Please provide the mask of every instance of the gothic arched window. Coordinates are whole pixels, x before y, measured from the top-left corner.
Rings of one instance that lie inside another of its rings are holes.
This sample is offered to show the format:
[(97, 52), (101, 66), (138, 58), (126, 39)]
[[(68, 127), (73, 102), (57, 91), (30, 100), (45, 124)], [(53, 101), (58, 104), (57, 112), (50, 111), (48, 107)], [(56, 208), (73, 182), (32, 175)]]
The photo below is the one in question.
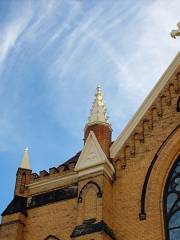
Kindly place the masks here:
[(180, 238), (180, 156), (179, 156), (174, 165), (167, 180), (167, 181), (164, 194), (164, 214), (165, 220), (166, 238), (168, 240), (179, 240)]

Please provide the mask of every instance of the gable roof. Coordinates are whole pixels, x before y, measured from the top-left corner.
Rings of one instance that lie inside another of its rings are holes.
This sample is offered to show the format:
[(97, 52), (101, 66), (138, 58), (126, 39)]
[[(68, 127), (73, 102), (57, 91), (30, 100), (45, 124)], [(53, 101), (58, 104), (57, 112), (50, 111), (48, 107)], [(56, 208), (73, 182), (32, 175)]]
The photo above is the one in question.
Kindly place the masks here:
[(129, 122), (128, 123), (127, 125), (111, 146), (110, 148), (110, 152), (111, 158), (114, 158), (117, 154), (121, 148), (133, 131), (142, 118), (146, 112), (150, 107), (153, 103), (159, 94), (170, 78), (174, 73), (177, 68), (180, 64), (180, 52), (178, 52), (178, 53), (167, 69), (154, 87), (144, 101), (140, 107)]
[(74, 166), (76, 164), (78, 160), (81, 153), (81, 151), (78, 152), (72, 157), (60, 165), (61, 167), (63, 165), (68, 167), (68, 165), (74, 163)]
[(84, 175), (88, 173), (96, 172), (100, 170), (104, 170), (111, 179), (114, 172), (114, 170), (113, 166), (111, 163), (107, 158), (100, 145), (93, 131), (90, 131), (90, 132), (78, 160), (75, 167), (75, 171), (79, 172), (81, 176)]
[(93, 131), (90, 131), (89, 135), (82, 151), (75, 167), (75, 171), (78, 171), (83, 170), (88, 168), (93, 167), (106, 162), (106, 160), (109, 164), (109, 161), (106, 156), (101, 147)]

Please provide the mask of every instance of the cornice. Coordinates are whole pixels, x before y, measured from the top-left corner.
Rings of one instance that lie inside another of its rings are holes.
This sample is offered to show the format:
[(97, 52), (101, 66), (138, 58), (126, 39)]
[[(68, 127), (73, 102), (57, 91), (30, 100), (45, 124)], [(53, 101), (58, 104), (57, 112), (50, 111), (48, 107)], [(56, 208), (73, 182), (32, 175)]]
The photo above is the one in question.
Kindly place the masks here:
[(76, 181), (78, 177), (77, 173), (75, 172), (71, 173), (70, 175), (62, 176), (57, 176), (56, 178), (52, 178), (43, 180), (36, 182), (26, 185), (29, 189), (31, 189), (38, 188), (43, 186), (52, 184), (60, 182), (64, 182), (69, 180), (73, 180)]

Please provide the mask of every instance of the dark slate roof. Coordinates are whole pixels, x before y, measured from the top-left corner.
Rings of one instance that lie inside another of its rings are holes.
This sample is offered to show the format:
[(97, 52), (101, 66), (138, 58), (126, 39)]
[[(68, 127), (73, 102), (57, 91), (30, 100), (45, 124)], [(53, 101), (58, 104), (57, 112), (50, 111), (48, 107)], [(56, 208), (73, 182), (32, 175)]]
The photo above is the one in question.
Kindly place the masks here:
[(7, 207), (1, 215), (2, 216), (8, 215), (19, 212), (24, 213), (22, 214), (26, 215), (26, 207), (27, 199), (26, 197), (18, 196), (14, 196), (14, 198)]
[(62, 164), (61, 165), (61, 166), (65, 165), (64, 166), (68, 167), (69, 164), (74, 163), (74, 166), (76, 164), (78, 160), (81, 153), (81, 151), (77, 152), (79, 153), (75, 153), (77, 154), (75, 155)]

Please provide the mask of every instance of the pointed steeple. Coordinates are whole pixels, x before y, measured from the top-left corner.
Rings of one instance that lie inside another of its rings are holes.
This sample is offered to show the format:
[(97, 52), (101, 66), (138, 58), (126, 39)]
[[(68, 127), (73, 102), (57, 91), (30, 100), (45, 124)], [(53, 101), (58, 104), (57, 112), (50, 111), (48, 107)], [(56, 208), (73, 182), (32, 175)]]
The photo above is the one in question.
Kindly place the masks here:
[(20, 164), (19, 168), (28, 169), (30, 170), (31, 168), (30, 167), (29, 154), (29, 150), (27, 146), (24, 150), (24, 153), (23, 158)]
[(84, 143), (85, 143), (91, 130), (92, 131), (93, 131), (102, 149), (108, 158), (109, 156), (109, 148), (111, 143), (112, 129), (110, 123), (108, 122), (108, 118), (105, 105), (103, 100), (103, 96), (101, 87), (98, 85), (96, 89), (95, 99), (91, 110), (89, 118), (84, 130)]
[(103, 96), (101, 87), (99, 84), (96, 89), (95, 99), (93, 103), (92, 110), (91, 108), (90, 116), (89, 116), (87, 125), (91, 125), (101, 123), (109, 124), (108, 122), (108, 118), (105, 105), (103, 100)]

